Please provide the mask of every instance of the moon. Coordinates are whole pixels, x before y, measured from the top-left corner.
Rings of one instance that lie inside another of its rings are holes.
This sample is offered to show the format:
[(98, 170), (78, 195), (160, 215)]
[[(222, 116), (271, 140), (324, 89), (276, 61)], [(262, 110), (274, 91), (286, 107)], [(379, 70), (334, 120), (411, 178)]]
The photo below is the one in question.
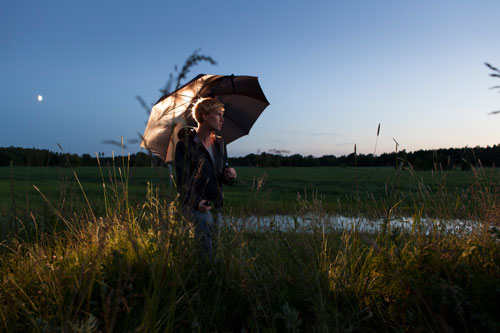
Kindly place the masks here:
[(40, 103), (43, 99), (43, 96), (42, 95), (38, 95), (37, 98), (37, 99)]

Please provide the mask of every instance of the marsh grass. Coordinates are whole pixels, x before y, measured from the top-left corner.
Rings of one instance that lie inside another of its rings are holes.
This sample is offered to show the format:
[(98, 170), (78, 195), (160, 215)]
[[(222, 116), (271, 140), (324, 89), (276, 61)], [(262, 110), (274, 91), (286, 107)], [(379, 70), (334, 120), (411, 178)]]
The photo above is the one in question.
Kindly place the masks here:
[[(97, 214), (85, 186), (79, 186), (81, 204), (77, 211), (66, 196), (67, 179), (61, 181), (61, 195), (55, 202), (46, 196), (47, 215), (38, 216), (14, 209), (12, 215), (21, 227), (1, 242), (0, 273), (0, 330), (13, 331), (353, 331), (405, 330), (440, 331), (458, 330), (499, 331), (500, 323), (497, 317), (500, 307), (500, 236), (491, 226), (500, 226), (498, 208), (498, 174), (484, 169), (473, 169), (474, 180), (465, 192), (456, 193), (447, 186), (450, 174), (437, 170), (429, 180), (412, 178), (412, 182), (400, 181), (403, 175), (395, 175), (394, 181), (385, 186), (386, 195), (377, 198), (368, 191), (349, 198), (357, 211), (382, 212), (386, 222), (378, 233), (361, 233), (356, 226), (342, 232), (328, 232), (326, 226), (332, 208), (319, 191), (300, 191), (288, 205), (294, 205), (293, 213), (308, 223), (284, 232), (272, 224), (265, 227), (241, 226), (230, 214), (221, 229), (215, 262), (206, 262), (197, 253), (192, 224), (181, 216), (173, 193), (151, 183), (146, 184), (146, 193), (141, 203), (131, 203), (128, 183), (131, 171), (125, 158), (119, 165), (100, 169), (103, 210)], [(436, 226), (430, 233), (420, 225), (424, 210), (430, 207), (445, 216), (454, 216), (458, 213), (483, 225), (467, 233), (450, 233)], [(248, 194), (252, 214), (257, 214), (272, 194), (265, 186), (270, 177), (267, 173), (254, 178)], [(395, 227), (391, 222), (401, 208), (406, 213), (411, 211), (415, 221), (410, 231)], [(400, 198), (404, 187), (413, 188), (406, 197)], [(410, 175), (414, 170), (400, 170)]]

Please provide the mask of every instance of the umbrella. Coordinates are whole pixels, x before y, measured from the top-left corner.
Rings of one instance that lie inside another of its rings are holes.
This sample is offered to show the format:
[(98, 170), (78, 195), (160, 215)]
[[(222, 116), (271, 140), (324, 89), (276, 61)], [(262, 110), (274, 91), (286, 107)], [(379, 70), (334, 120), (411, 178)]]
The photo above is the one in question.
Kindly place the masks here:
[(247, 134), (259, 116), (269, 104), (258, 82), (258, 78), (251, 76), (238, 76), (208, 75), (200, 74), (192, 80), (173, 92), (162, 97), (153, 107), (140, 145), (157, 155), (166, 162), (173, 161), (175, 146), (178, 140), (178, 131), (187, 126), (195, 126), (196, 123), (192, 115), (192, 108), (198, 99), (204, 97), (213, 97), (224, 104), (224, 123), (221, 131), (217, 134), (222, 136), (227, 144)]

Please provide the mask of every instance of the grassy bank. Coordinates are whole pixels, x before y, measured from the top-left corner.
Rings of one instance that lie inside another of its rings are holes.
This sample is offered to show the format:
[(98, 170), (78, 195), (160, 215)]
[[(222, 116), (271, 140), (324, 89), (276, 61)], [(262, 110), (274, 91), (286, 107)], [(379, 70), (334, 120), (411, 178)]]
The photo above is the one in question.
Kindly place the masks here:
[(390, 226), (376, 234), (362, 234), (354, 230), (337, 233), (324, 233), (321, 225), (324, 213), (319, 202), (303, 202), (301, 208), (313, 208), (312, 232), (279, 232), (271, 228), (254, 231), (238, 228), (230, 223), (222, 229), (215, 263), (202, 263), (195, 249), (192, 226), (177, 214), (175, 205), (166, 205), (152, 192), (139, 208), (117, 206), (105, 216), (95, 217), (87, 211), (86, 215), (64, 217), (65, 230), (55, 233), (35, 233), (30, 241), (13, 238), (3, 242), (0, 263), (0, 330), (11, 331), (253, 331), (376, 331), (384, 330), (437, 331), (459, 330), (499, 331), (500, 325), (497, 315), (500, 309), (500, 240), (485, 227), (471, 234), (451, 235), (436, 230), (428, 236), (420, 232), (417, 223), (411, 232), (403, 232)]
[[(166, 168), (145, 168), (109, 167), (105, 168), (4, 168), (0, 170), (1, 219), (0, 264), (0, 330), (11, 331), (186, 331), (282, 331), (459, 330), (499, 331), (500, 323), (496, 316), (500, 308), (500, 233), (491, 226), (500, 227), (499, 198), (499, 172), (494, 169), (474, 169), (470, 172), (448, 171), (419, 172), (386, 168), (238, 168), (239, 182), (226, 190), (228, 224), (222, 229), (215, 263), (201, 263), (191, 225), (178, 214), (174, 191)], [(339, 213), (383, 217), (386, 226), (374, 234), (363, 234), (354, 228), (340, 232), (325, 232), (324, 223), (330, 223), (326, 216)], [(294, 229), (284, 233), (272, 227), (244, 228), (238, 216), (286, 213), (298, 217), (308, 216), (308, 232)], [(443, 225), (429, 233), (420, 227), (420, 218), (430, 215), (442, 221), (458, 217), (473, 220), (481, 226), (470, 233), (448, 233)], [(392, 218), (399, 215), (413, 216), (416, 222), (406, 231), (392, 225)]]

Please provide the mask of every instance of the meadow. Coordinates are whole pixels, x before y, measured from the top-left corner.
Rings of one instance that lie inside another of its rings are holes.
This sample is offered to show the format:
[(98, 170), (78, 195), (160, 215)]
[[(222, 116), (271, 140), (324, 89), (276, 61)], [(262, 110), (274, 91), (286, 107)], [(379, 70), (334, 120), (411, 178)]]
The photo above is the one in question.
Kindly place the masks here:
[[(470, 171), (415, 171), (411, 169), (376, 168), (237, 168), (238, 183), (225, 189), (226, 222), (220, 233), (215, 262), (200, 261), (193, 237), (193, 226), (178, 212), (175, 191), (166, 168), (128, 168), (124, 160), (116, 165), (100, 168), (36, 168), (8, 167), (0, 169), (1, 224), (0, 263), (0, 330), (11, 331), (270, 331), (469, 331), (499, 331), (500, 325), (497, 315), (500, 309), (500, 175), (497, 169), (475, 168)], [(271, 226), (255, 230), (234, 222), (238, 216), (288, 214), (308, 217), (308, 225), (284, 232)], [(374, 233), (362, 233), (356, 227), (335, 233), (324, 227), (332, 213), (384, 219), (384, 227)], [(444, 222), (456, 218), (472, 220), (478, 226), (472, 230), (450, 233), (436, 226), (430, 233), (420, 227), (423, 216)], [(404, 230), (392, 224), (396, 216), (413, 216), (412, 229)]]
[[(399, 170), (389, 167), (344, 168), (340, 167), (290, 167), (272, 168), (238, 167), (238, 182), (233, 186), (225, 188), (225, 212), (234, 215), (292, 213), (297, 210), (297, 199), (319, 199), (329, 211), (341, 214), (376, 217), (385, 216), (386, 211), (395, 203), (400, 203), (393, 213), (411, 215), (418, 208), (427, 217), (465, 218), (470, 214), (478, 215), (480, 206), (471, 195), (477, 190), (495, 194), (500, 176), (500, 170), (482, 168), (469, 171), (415, 171), (408, 168)], [(59, 167), (0, 167), (0, 212), (10, 212), (14, 215), (47, 212), (47, 200), (61, 211), (72, 212), (88, 207), (87, 198), (95, 212), (100, 215), (105, 211), (105, 183), (108, 191), (125, 194), (130, 204), (137, 205), (143, 203), (149, 188), (155, 188), (165, 200), (170, 201), (176, 197), (175, 185), (167, 167), (132, 167), (127, 169), (109, 166), (103, 168), (93, 167), (63, 168)]]

